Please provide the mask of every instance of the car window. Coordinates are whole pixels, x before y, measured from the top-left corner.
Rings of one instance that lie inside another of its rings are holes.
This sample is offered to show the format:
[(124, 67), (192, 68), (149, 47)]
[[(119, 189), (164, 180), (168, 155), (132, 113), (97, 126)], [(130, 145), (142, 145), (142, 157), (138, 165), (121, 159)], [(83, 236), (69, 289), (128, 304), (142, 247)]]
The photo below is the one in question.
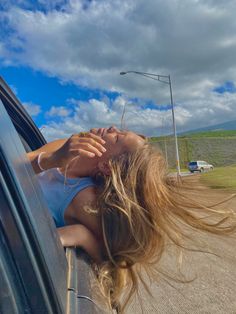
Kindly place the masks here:
[[(25, 313), (27, 308), (27, 301), (23, 292), (23, 287), (20, 279), (13, 259), (11, 253), (7, 244), (7, 239), (5, 236), (3, 227), (0, 223), (0, 257), (1, 255), (0, 262), (0, 281), (1, 285), (0, 292), (0, 313), (10, 313), (12, 314)], [(1, 207), (5, 206), (2, 192), (1, 185), (0, 186), (0, 197)]]
[(4, 81), (0, 76), (0, 98), (17, 132), (21, 139), (26, 151), (34, 150), (42, 146), (46, 142), (43, 136), (27, 112)]
[(32, 151), (31, 147), (30, 147), (24, 138), (19, 134), (18, 134), (21, 141), (23, 145), (26, 152), (28, 152)]
[[(13, 171), (14, 178), (10, 177), (10, 181), (14, 183), (16, 176), (18, 182), (17, 186), (20, 187), (20, 197), (25, 199), (24, 205), (27, 209), (25, 217), (29, 224), (29, 227), (35, 236), (37, 247), (40, 251), (38, 260), (43, 259), (44, 267), (40, 267), (41, 273), (45, 274), (44, 278), (46, 282), (45, 286), (52, 287), (51, 291), (56, 290), (51, 294), (45, 291), (44, 295), (48, 298), (48, 303), (55, 301), (54, 304), (58, 306), (52, 313), (61, 313), (61, 309), (67, 308), (67, 313), (103, 313), (103, 310), (97, 308), (96, 303), (93, 299), (91, 291), (92, 287), (89, 265), (83, 262), (83, 256), (77, 255), (74, 248), (66, 248), (66, 255), (58, 239), (54, 223), (48, 213), (48, 211), (31, 166), (25, 157), (25, 153), (38, 148), (47, 143), (39, 130), (23, 107), (4, 81), (0, 78), (0, 100), (2, 100), (0, 107), (0, 120), (6, 116), (5, 126), (0, 126), (0, 151), (8, 155), (3, 157), (5, 163), (5, 157), (10, 163), (10, 167)], [(34, 301), (34, 307), (39, 300), (37, 289), (33, 289), (34, 281), (33, 277), (32, 267), (23, 267), (24, 271), (24, 276), (28, 276), (28, 283), (25, 288), (21, 287), (14, 288), (6, 284), (5, 291), (12, 289), (19, 291), (27, 290), (31, 294)], [(14, 314), (23, 313), (22, 309), (17, 311), (14, 297), (12, 300), (15, 311), (10, 310), (2, 311), (3, 300), (0, 293), (0, 312), (6, 314), (10, 313)], [(13, 255), (20, 261), (26, 261), (26, 257), (18, 259), (24, 253), (23, 246), (18, 243), (17, 247), (21, 247), (21, 250), (13, 250)], [(13, 227), (9, 228), (5, 222), (5, 228), (11, 231), (6, 235), (11, 237), (13, 243), (17, 237), (12, 231)], [(40, 305), (34, 313), (51, 313), (50, 311), (43, 309), (44, 303)], [(0, 267), (0, 275), (1, 289), (3, 284), (2, 275), (3, 268)], [(0, 196), (0, 217), (2, 213), (1, 194)], [(33, 248), (32, 257), (37, 254), (37, 250)], [(6, 148), (2, 148), (2, 138)], [(12, 199), (10, 194), (10, 202), (14, 202), (15, 198)], [(10, 299), (8, 299), (9, 303), (8, 309), (10, 309)], [(10, 208), (4, 212), (11, 212)], [(9, 130), (6, 124), (11, 125)], [(0, 178), (2, 168), (0, 166)], [(24, 277), (20, 275), (20, 281)], [(5, 282), (8, 282), (7, 276)], [(12, 157), (8, 160), (9, 155)]]
[[(54, 223), (49, 214), (35, 175), (32, 168), (27, 159), (25, 150), (15, 129), (1, 101), (0, 102), (0, 156), (1, 168), (0, 172), (6, 195), (8, 195), (8, 200), (12, 205), (11, 209), (13, 210), (12, 214), (15, 218), (11, 221), (19, 221), (19, 230), (22, 230), (21, 236), (25, 239), (24, 245), (33, 252), (32, 259), (36, 269), (40, 272), (39, 276), (43, 276), (42, 280), (46, 280), (49, 291), (54, 290), (54, 296), (64, 309), (66, 305), (67, 281), (67, 263), (65, 255), (57, 234)], [(16, 245), (12, 236), (9, 221), (0, 203), (1, 218), (1, 222), (3, 221), (4, 232), (9, 236), (12, 250), (18, 250), (20, 253), (20, 247)], [(30, 269), (25, 269), (26, 275), (30, 273)], [(16, 262), (24, 262), (24, 259), (20, 259)]]

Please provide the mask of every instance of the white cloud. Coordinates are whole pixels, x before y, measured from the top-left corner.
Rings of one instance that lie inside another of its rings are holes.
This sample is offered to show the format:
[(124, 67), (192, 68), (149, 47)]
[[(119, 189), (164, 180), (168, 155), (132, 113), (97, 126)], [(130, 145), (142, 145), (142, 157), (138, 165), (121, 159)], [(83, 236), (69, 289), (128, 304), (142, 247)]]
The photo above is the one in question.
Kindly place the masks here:
[(28, 103), (23, 103), (23, 105), (26, 110), (30, 115), (34, 117), (38, 115), (41, 111), (41, 107), (38, 105), (34, 104), (30, 102)]
[[(68, 117), (62, 117), (59, 123), (51, 122), (44, 126), (42, 131), (48, 141), (58, 138), (69, 137), (71, 134), (86, 131), (93, 127), (106, 127), (113, 125), (131, 130), (147, 135), (152, 135), (170, 133), (172, 132), (172, 121), (171, 110), (166, 111), (140, 107), (137, 104), (131, 103), (120, 96), (115, 99), (111, 105), (106, 103), (105, 101), (99, 101), (95, 99), (90, 99), (89, 102), (83, 102), (73, 99), (72, 101), (74, 105), (74, 112)], [(186, 109), (180, 108), (176, 109), (178, 124), (182, 124), (192, 117)], [(121, 119), (124, 107), (125, 105), (125, 111), (124, 120), (121, 126)]]
[[(88, 130), (93, 127), (107, 127), (111, 125), (121, 126), (121, 118), (124, 106), (126, 106), (125, 118), (123, 127), (130, 128), (128, 129), (146, 134), (153, 132), (153, 128), (160, 126), (160, 114), (166, 117), (170, 114), (166, 112), (159, 112), (156, 110), (142, 109), (136, 105), (129, 103), (126, 99), (119, 96), (111, 104), (104, 101), (99, 101), (95, 99), (91, 99), (87, 102), (82, 102), (75, 99), (70, 99), (70, 102), (73, 102), (74, 106), (74, 112), (68, 117), (62, 117), (59, 123), (51, 122), (44, 126), (42, 131), (47, 140), (51, 140), (62, 137), (67, 137), (74, 133)], [(154, 115), (156, 115), (156, 120), (154, 116)]]
[(49, 111), (48, 111), (44, 114), (48, 117), (56, 117), (54, 116), (61, 117), (66, 117), (70, 115), (71, 111), (71, 110), (63, 106), (52, 106)]
[[(35, 11), (25, 10), (13, 5), (1, 16), (14, 31), (10, 39), (6, 37), (0, 48), (8, 49), (8, 62), (23, 64), (60, 78), (64, 82), (71, 81), (88, 87), (123, 92), (123, 97), (114, 101), (111, 109), (105, 101), (90, 100), (88, 105), (81, 103), (74, 116), (68, 120), (72, 124), (64, 123), (65, 131), (74, 130), (72, 126), (79, 117), (89, 125), (93, 122), (109, 124), (118, 123), (123, 106), (121, 102), (133, 97), (151, 98), (154, 102), (166, 104), (170, 101), (169, 86), (143, 77), (131, 74), (124, 76), (119, 75), (120, 71), (133, 70), (163, 74), (171, 74), (174, 100), (177, 104), (176, 111), (177, 130), (189, 129), (228, 120), (236, 119), (235, 103), (236, 104), (235, 94), (218, 95), (212, 92), (213, 88), (222, 84), (226, 81), (236, 81), (236, 24), (235, 19), (236, 1), (188, 0), (129, 0), (125, 1), (95, 0), (87, 3), (86, 10), (84, 7), (85, 1), (72, 0), (65, 3), (59, 0), (54, 4), (63, 5), (63, 10), (57, 10), (52, 1), (39, 0), (40, 4), (45, 6), (49, 11)], [(134, 128), (139, 124), (145, 134), (160, 124), (160, 117), (165, 114), (161, 111), (133, 109), (140, 117), (129, 119)]]
[[(95, 99), (91, 99), (87, 102), (82, 102), (75, 99), (70, 99), (68, 103), (73, 103), (74, 111), (68, 116), (62, 116), (60, 122), (49, 122), (44, 126), (43, 133), (48, 141), (58, 138), (62, 138), (69, 137), (71, 134), (86, 131), (93, 127), (106, 127), (113, 125), (134, 131), (149, 136), (168, 134), (173, 134), (173, 128), (171, 109), (167, 110), (162, 110), (141, 106), (135, 103), (130, 102), (126, 97), (118, 96), (111, 104), (104, 101), (99, 101)], [(207, 125), (213, 125), (222, 122), (232, 120), (236, 117), (235, 112), (236, 94), (219, 95), (212, 92), (205, 101), (205, 107), (202, 106), (203, 98), (189, 100), (190, 102), (185, 102), (180, 106), (175, 106), (175, 114), (177, 129), (178, 133)], [(121, 119), (124, 108), (125, 105), (125, 113), (123, 122), (121, 125)]]

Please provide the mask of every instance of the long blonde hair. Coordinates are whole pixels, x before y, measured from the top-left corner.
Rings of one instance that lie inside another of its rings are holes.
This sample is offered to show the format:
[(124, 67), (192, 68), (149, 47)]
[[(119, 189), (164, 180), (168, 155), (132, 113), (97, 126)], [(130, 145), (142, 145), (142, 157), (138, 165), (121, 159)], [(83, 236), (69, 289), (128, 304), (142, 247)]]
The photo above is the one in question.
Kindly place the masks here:
[[(135, 267), (141, 266), (148, 270), (157, 265), (164, 251), (168, 240), (182, 248), (182, 239), (187, 237), (182, 227), (186, 225), (196, 229), (217, 234), (230, 234), (236, 230), (235, 218), (233, 211), (220, 212), (211, 208), (207, 208), (192, 201), (182, 192), (181, 185), (174, 177), (168, 175), (165, 160), (160, 152), (150, 144), (145, 143), (143, 147), (139, 148), (134, 152), (126, 153), (110, 160), (111, 176), (103, 176), (97, 206), (101, 221), (104, 245), (104, 261), (98, 266), (97, 277), (101, 291), (108, 301), (110, 308), (117, 307), (122, 299), (119, 312), (122, 312), (138, 288), (138, 283), (140, 279), (148, 291), (147, 286)], [(208, 218), (213, 215), (219, 218), (214, 222)], [(199, 217), (199, 210), (207, 215)]]

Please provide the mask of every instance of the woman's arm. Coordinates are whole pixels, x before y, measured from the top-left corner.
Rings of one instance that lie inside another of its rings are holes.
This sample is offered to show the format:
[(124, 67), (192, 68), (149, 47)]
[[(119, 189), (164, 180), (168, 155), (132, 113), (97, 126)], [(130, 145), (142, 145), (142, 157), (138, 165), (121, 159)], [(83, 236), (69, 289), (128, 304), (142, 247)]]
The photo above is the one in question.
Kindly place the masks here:
[[(89, 157), (87, 158), (92, 158), (96, 156), (100, 156), (107, 150), (102, 146), (106, 143), (101, 137), (91, 133), (87, 133), (83, 134), (77, 134), (73, 135), (68, 139), (60, 139), (46, 144), (40, 148), (34, 151), (26, 154), (33, 167), (36, 174), (44, 170), (57, 167), (62, 168), (66, 166), (71, 160), (79, 155)], [(39, 154), (40, 156), (40, 165), (42, 169), (41, 170), (38, 163)]]
[(71, 225), (59, 228), (57, 228), (57, 230), (59, 234), (62, 245), (66, 247), (77, 246), (83, 248), (92, 258), (96, 263), (101, 263), (102, 259), (101, 255), (101, 248), (98, 241), (92, 232), (87, 228), (84, 225), (78, 224), (74, 225)]
[(57, 167), (56, 163), (56, 159), (54, 158), (53, 157), (56, 151), (64, 145), (67, 140), (68, 139), (61, 139), (48, 143), (36, 150), (31, 152), (27, 153), (27, 156), (36, 174), (42, 171), (39, 167), (38, 162), (38, 157), (40, 153), (44, 152), (44, 154), (42, 154), (40, 164), (42, 168), (46, 170), (52, 168)]

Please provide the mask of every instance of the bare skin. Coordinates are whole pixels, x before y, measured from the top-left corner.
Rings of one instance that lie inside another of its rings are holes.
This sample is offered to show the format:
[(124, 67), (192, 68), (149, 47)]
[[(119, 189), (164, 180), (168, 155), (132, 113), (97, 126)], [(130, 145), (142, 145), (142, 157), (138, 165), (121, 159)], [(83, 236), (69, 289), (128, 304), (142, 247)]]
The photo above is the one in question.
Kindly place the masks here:
[(104, 146), (105, 142), (101, 137), (95, 134), (91, 133), (87, 133), (86, 135), (82, 135), (78, 134), (73, 135), (68, 139), (61, 139), (48, 143), (37, 150), (29, 153), (27, 155), (34, 169), (35, 173), (41, 172), (37, 162), (38, 155), (42, 152), (44, 152), (41, 158), (41, 163), (42, 168), (46, 170), (52, 168), (57, 167), (62, 168), (66, 166), (71, 160), (77, 156), (89, 158), (93, 158), (96, 156), (101, 156), (106, 150)]
[[(125, 131), (123, 133), (114, 127), (94, 129), (82, 136), (74, 135), (67, 139), (58, 140), (47, 144), (35, 151), (27, 154), (28, 157), (36, 173), (40, 172), (37, 161), (38, 155), (42, 152), (40, 165), (44, 170), (58, 167), (62, 174), (64, 173), (67, 165), (69, 165), (67, 172), (67, 177), (73, 178), (78, 177), (93, 176), (99, 171), (107, 175), (111, 174), (110, 173), (108, 161), (111, 157), (119, 155), (127, 151), (135, 150), (138, 146), (143, 145), (144, 141), (141, 137), (134, 133)], [(93, 206), (96, 201), (96, 189), (93, 187), (88, 187), (77, 194), (69, 205), (65, 211), (64, 218), (67, 225), (57, 229), (63, 246), (81, 246), (97, 263), (101, 262), (101, 250), (103, 246), (101, 232), (101, 228), (99, 218), (96, 214), (90, 214), (85, 210), (85, 206)]]

